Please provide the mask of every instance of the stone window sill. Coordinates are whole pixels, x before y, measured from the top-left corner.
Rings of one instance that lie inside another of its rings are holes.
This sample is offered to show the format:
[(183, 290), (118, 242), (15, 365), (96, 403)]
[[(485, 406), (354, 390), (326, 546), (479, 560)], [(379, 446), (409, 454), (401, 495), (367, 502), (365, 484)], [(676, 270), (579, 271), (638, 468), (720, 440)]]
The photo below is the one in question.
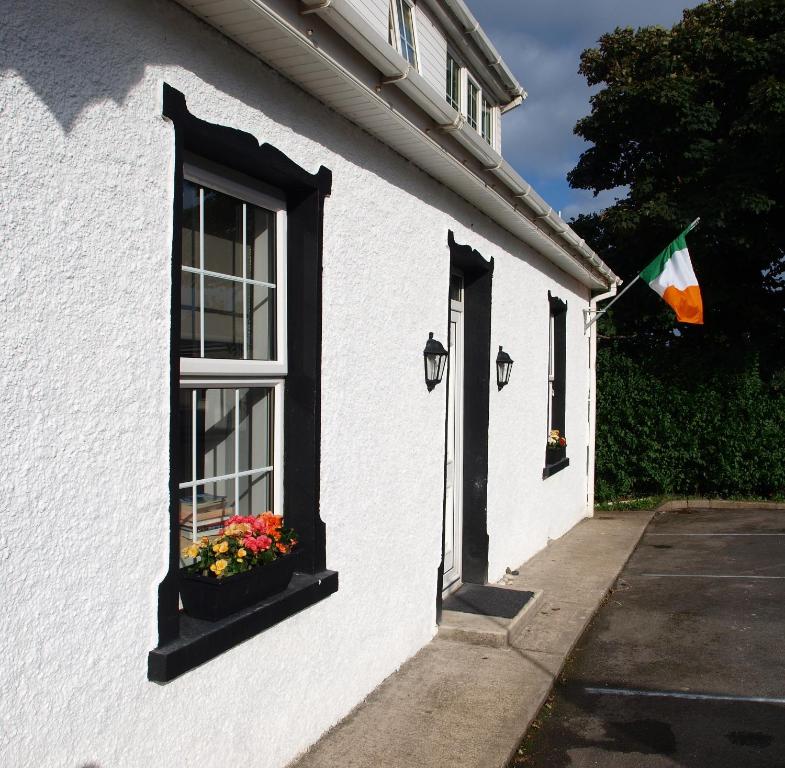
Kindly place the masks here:
[(180, 635), (178, 639), (160, 646), (148, 654), (148, 677), (152, 682), (165, 683), (214, 658), (242, 642), (277, 624), (298, 612), (326, 598), (338, 590), (338, 573), (334, 571), (323, 571), (316, 574), (295, 573), (287, 589), (237, 613), (215, 622), (195, 619), (184, 614), (180, 616)]
[(543, 480), (557, 473), (569, 465), (569, 460), (566, 456), (546, 465), (543, 470)]

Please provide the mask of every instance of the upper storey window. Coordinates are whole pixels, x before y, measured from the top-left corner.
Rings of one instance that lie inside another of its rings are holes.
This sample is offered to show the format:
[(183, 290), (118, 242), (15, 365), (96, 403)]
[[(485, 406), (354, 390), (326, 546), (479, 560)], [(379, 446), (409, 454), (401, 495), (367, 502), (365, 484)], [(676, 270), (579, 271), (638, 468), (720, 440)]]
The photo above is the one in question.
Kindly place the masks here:
[(412, 66), (417, 67), (417, 58), (415, 34), (414, 11), (412, 3), (408, 0), (395, 0), (394, 6), (395, 12), (395, 26), (397, 30), (397, 39), (400, 52)]
[(498, 108), (489, 100), (479, 82), (460, 61), (458, 57), (448, 49), (446, 58), (445, 96), (447, 103), (457, 111), (464, 115), (469, 126), (475, 130), (491, 147), (500, 151), (498, 131), (499, 127), (496, 118)]

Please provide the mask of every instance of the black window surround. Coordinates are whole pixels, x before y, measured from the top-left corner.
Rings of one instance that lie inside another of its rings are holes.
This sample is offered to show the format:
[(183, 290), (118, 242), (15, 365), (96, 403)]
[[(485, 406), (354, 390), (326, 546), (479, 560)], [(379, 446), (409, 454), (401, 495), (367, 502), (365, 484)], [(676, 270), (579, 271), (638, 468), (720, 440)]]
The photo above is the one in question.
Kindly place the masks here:
[[(549, 430), (559, 430), (560, 434), (565, 435), (566, 407), (566, 323), (567, 303), (552, 295), (549, 290), (548, 294), (549, 312), (549, 324), (553, 322), (553, 333), (550, 342), (554, 347), (548, 351), (553, 360), (553, 392), (551, 405)], [(566, 447), (554, 450), (546, 450), (545, 465), (543, 471), (544, 479), (560, 471), (569, 465), (569, 459), (566, 455)]]
[[(188, 111), (184, 95), (165, 83), (163, 89), (163, 114), (174, 126), (175, 177), (174, 182), (170, 359), (170, 502), (169, 569), (158, 590), (158, 624), (159, 644), (148, 656), (148, 679), (165, 683), (336, 592), (338, 588), (338, 572), (326, 570), (325, 527), (319, 515), (322, 227), (324, 200), (330, 193), (333, 174), (323, 167), (311, 175), (270, 144), (260, 145), (251, 134), (199, 120)], [(287, 238), (288, 369), (284, 410), (284, 492), (287, 525), (297, 530), (304, 564), (285, 591), (218, 622), (196, 620), (179, 612), (179, 526), (178, 450), (180, 302), (183, 163), (186, 152), (194, 154), (232, 172), (240, 173), (283, 192), (286, 198)]]

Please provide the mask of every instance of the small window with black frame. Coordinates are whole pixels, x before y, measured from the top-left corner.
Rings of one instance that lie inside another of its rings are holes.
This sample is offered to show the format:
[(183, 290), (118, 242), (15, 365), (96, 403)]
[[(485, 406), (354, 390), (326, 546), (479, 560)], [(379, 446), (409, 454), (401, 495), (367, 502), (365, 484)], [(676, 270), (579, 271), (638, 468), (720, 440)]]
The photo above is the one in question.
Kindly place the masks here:
[(567, 303), (548, 293), (549, 311), (548, 334), (547, 409), (547, 421), (545, 477), (568, 465), (567, 450), (567, 437), (565, 433), (566, 409), (566, 321)]

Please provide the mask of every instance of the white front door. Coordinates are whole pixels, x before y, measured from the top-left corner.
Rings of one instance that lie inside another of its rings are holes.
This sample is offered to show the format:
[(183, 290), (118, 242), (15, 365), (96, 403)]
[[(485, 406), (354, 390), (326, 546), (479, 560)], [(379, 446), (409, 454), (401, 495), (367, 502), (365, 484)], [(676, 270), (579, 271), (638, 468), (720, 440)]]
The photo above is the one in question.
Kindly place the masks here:
[(443, 592), (448, 592), (460, 583), (462, 573), (461, 566), (463, 516), (462, 491), (463, 439), (463, 286), (462, 275), (453, 273), (450, 282), (450, 317), (448, 377), (447, 435), (445, 488), (444, 535)]

